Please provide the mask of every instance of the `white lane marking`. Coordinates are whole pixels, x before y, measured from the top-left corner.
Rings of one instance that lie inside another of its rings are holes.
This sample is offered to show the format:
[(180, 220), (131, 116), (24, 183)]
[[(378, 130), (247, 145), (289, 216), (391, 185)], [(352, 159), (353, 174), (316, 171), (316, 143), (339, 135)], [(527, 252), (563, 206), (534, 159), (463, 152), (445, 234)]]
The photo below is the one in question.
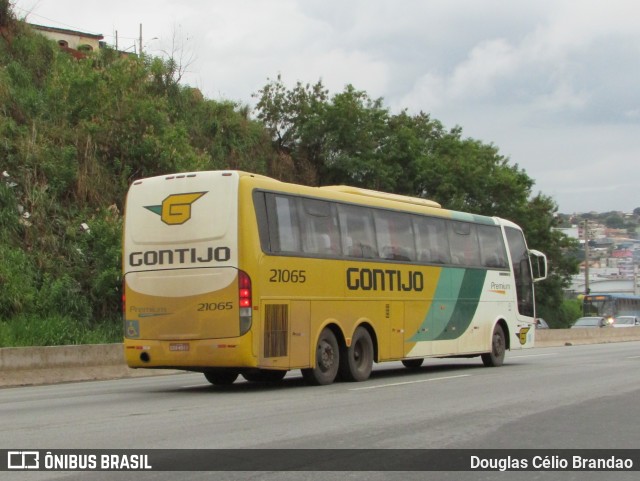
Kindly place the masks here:
[(419, 380), (402, 382), (386, 384), (348, 389), (351, 391), (368, 390), (381, 388), (398, 386), (405, 385), (428, 382), (443, 380), (454, 379), (466, 377), (470, 377), (470, 374), (462, 374), (464, 375), (449, 376)]
[(625, 359), (639, 359), (640, 357), (640, 356), (630, 356)]
[(536, 357), (553, 356), (559, 354), (557, 353), (547, 353), (543, 354), (537, 354), (517, 355), (510, 355), (509, 358), (519, 359), (522, 358), (532, 357)]

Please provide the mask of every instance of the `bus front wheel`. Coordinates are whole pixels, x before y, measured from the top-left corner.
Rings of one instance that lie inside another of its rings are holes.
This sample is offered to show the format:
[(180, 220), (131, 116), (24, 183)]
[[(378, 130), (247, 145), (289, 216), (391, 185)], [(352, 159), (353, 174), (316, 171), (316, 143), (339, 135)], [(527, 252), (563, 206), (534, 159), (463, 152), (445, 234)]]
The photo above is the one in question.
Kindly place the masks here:
[(303, 377), (308, 384), (317, 385), (324, 385), (331, 384), (335, 379), (337, 375), (340, 363), (340, 358), (338, 342), (333, 332), (326, 327), (321, 333), (316, 344), (315, 355), (315, 367), (312, 368), (302, 369), (302, 373)]
[(218, 385), (231, 385), (237, 378), (239, 374), (237, 371), (222, 369), (212, 369), (206, 371), (203, 373), (205, 377), (211, 384)]
[(505, 335), (502, 327), (498, 324), (494, 327), (491, 350), (489, 353), (482, 354), (481, 358), (485, 366), (490, 367), (497, 367), (503, 365), (506, 349)]
[(344, 350), (340, 358), (340, 373), (343, 380), (350, 381), (363, 381), (368, 379), (371, 373), (372, 369), (374, 353), (373, 343), (370, 334), (364, 327), (361, 326), (356, 329), (352, 338), (350, 346)]

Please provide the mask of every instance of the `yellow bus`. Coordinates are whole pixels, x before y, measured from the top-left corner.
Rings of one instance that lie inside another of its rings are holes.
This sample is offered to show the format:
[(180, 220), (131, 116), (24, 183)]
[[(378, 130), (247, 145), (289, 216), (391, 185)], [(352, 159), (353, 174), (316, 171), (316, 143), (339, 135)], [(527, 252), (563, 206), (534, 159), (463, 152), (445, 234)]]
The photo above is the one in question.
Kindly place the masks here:
[(201, 372), (211, 384), (232, 384), (239, 375), (252, 382), (278, 382), (290, 370), (300, 369), (308, 384), (329, 384), (338, 378), (360, 382), (369, 378), (374, 362), (401, 361), (406, 367), (419, 367), (426, 357), (481, 357), (486, 366), (501, 366), (506, 350), (534, 346), (534, 281), (545, 278), (547, 267), (545, 254), (528, 249), (521, 228), (506, 220), (451, 211), (429, 200), (344, 186), (311, 187), (281, 182), (264, 176), (236, 171), (209, 171), (160, 176), (134, 181), (127, 195), (123, 253), (125, 358), (132, 368), (167, 368)]

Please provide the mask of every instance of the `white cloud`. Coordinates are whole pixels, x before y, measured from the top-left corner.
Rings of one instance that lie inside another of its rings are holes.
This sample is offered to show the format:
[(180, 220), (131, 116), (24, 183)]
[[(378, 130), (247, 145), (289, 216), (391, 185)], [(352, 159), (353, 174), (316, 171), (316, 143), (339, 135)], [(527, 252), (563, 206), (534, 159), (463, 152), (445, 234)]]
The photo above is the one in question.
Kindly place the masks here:
[(567, 82), (562, 81), (554, 86), (553, 90), (540, 96), (537, 100), (533, 107), (539, 110), (553, 112), (560, 112), (566, 110), (579, 110), (587, 106), (590, 97), (588, 92), (582, 91), (578, 92)]
[(498, 85), (503, 79), (511, 77), (518, 67), (519, 63), (518, 51), (504, 39), (497, 39), (484, 42), (472, 49), (467, 60), (456, 68), (451, 77), (450, 97), (464, 99), (469, 96), (477, 96), (496, 95)]

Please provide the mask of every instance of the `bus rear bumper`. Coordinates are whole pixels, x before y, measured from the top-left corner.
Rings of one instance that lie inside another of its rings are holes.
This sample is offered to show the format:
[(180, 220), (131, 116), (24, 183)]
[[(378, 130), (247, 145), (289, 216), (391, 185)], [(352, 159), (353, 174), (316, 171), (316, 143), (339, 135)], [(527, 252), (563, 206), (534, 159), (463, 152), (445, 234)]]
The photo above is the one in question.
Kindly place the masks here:
[(125, 359), (128, 366), (134, 368), (166, 368), (192, 370), (197, 371), (213, 367), (235, 367), (239, 368), (256, 367), (256, 358), (252, 355), (251, 344), (251, 335), (246, 335), (238, 338), (192, 340), (158, 340), (124, 339), (124, 346)]

